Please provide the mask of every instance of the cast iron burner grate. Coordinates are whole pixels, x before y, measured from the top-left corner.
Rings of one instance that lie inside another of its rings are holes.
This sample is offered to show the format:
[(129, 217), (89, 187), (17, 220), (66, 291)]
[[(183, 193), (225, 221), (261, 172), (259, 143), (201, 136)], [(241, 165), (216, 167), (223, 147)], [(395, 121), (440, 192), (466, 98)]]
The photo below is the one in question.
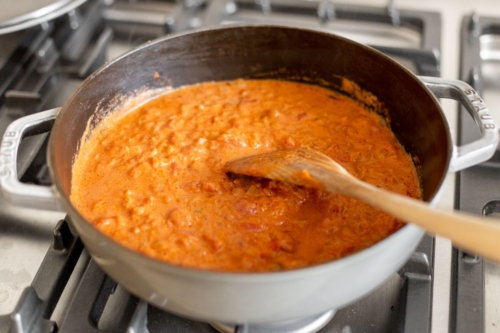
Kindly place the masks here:
[(354, 35), (357, 29), (352, 27), (352, 23), (359, 25), (365, 24), (368, 31), (376, 31), (371, 38), (376, 40), (383, 35), (389, 35), (394, 39), (406, 39), (403, 35), (392, 33), (406, 30), (418, 33), (420, 40), (416, 46), (409, 45), (385, 46), (376, 42), (368, 44), (394, 58), (417, 74), (427, 76), (439, 76), (440, 70), (441, 21), (440, 14), (432, 12), (409, 10), (399, 10), (391, 0), (386, 8), (376, 7), (359, 6), (348, 4), (337, 4), (330, 0), (303, 1), (299, 0), (212, 0), (208, 6), (203, 26), (207, 27), (225, 24), (241, 23), (260, 24), (273, 24), (290, 25), (340, 34)]

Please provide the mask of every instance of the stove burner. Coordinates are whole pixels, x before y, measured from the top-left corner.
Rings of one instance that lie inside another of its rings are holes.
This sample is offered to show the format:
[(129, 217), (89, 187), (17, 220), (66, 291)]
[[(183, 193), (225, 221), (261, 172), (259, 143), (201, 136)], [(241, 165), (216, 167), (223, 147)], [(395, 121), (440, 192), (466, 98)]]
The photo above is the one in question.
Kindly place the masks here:
[[(238, 23), (290, 25), (334, 33), (365, 43), (391, 56), (418, 75), (431, 76), (440, 76), (440, 32), (441, 19), (438, 13), (410, 10), (397, 10), (392, 0), (387, 8), (377, 7), (359, 6), (348, 4), (334, 4), (331, 0), (311, 1), (265, 0), (212, 0), (207, 8), (203, 26), (208, 27), (218, 25)], [(364, 30), (358, 27), (364, 25)]]
[[(0, 64), (0, 135), (12, 119), (42, 110), (60, 106), (85, 77), (101, 64), (153, 38), (201, 26), (240, 22), (283, 23), (297, 25), (334, 32), (335, 28), (351, 20), (351, 26), (361, 27), (366, 20), (374, 26), (387, 25), (391, 30), (400, 28), (412, 30), (410, 48), (392, 44), (378, 47), (418, 75), (439, 76), (441, 21), (439, 13), (399, 10), (392, 1), (387, 8), (378, 8), (336, 4), (329, 0), (208, 0), (126, 1), (88, 0), (80, 7), (53, 21), (19, 34), (21, 38), (17, 48), (1, 54), (5, 59)], [(212, 333), (217, 329), (221, 332), (344, 332), (430, 332), (431, 319), (434, 239), (427, 235), (409, 262), (377, 290), (349, 306), (311, 318), (287, 322), (283, 331), (268, 326), (209, 324), (188, 319), (163, 311), (132, 295), (109, 278), (89, 256), (67, 222), (61, 222), (55, 230), (53, 243), (40, 266), (33, 264), (39, 272), (20, 298), (15, 298), (16, 308), (0, 315), (0, 332), (119, 332), (189, 332)], [(26, 144), (18, 159), (18, 172), (25, 183), (51, 184), (45, 160), (45, 141), (37, 139), (42, 149), (39, 153)], [(10, 206), (0, 199), (0, 232), (0, 242), (15, 240), (15, 251), (24, 253), (32, 240), (23, 233), (9, 234), (13, 224), (24, 232), (32, 227), (29, 223), (23, 224), (21, 219), (8, 216)], [(1, 264), (18, 268), (21, 264), (8, 259)], [(39, 217), (28, 217), (36, 223)]]
[(315, 333), (322, 329), (335, 315), (335, 310), (332, 310), (317, 316), (294, 320), (290, 320), (264, 324), (248, 324), (241, 325), (227, 324), (215, 322), (209, 322), (210, 325), (222, 333), (265, 333), (269, 332), (278, 333)]

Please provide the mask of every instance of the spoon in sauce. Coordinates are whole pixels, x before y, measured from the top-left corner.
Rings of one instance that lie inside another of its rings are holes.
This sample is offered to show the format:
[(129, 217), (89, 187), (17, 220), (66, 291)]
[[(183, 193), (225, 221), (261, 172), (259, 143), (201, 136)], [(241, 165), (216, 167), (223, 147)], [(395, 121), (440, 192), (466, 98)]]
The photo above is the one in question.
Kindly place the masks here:
[(478, 217), (473, 215), (455, 211), (443, 211), (430, 207), (427, 203), (382, 189), (359, 180), (349, 173), (339, 164), (327, 156), (309, 148), (298, 148), (294, 149), (277, 151), (242, 158), (230, 161), (226, 165), (226, 171), (232, 173), (277, 180), (348, 196), (357, 199), (386, 212), (403, 221), (410, 221), (424, 229), (429, 233), (439, 235), (450, 239), (456, 246), (500, 263), (500, 221)]

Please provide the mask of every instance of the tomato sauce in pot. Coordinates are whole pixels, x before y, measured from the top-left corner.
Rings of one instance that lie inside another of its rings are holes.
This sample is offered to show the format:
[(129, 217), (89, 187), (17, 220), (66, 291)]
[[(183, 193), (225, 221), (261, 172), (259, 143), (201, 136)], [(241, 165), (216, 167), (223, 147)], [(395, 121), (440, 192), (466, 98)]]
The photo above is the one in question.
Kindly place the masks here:
[(383, 212), (348, 197), (271, 180), (231, 175), (224, 173), (225, 163), (232, 159), (275, 150), (307, 146), (330, 156), (356, 177), (371, 184), (414, 198), (421, 198), (421, 188), (414, 164), (388, 127), (384, 118), (344, 95), (318, 86), (278, 80), (237, 80), (225, 82), (210, 82), (185, 87), (166, 93), (123, 115), (104, 120), (82, 145), (73, 167), (71, 200), (84, 217), (105, 234), (127, 247), (151, 257), (178, 265), (219, 271), (255, 272), (296, 269), (330, 261), (371, 246), (399, 229), (403, 223)]

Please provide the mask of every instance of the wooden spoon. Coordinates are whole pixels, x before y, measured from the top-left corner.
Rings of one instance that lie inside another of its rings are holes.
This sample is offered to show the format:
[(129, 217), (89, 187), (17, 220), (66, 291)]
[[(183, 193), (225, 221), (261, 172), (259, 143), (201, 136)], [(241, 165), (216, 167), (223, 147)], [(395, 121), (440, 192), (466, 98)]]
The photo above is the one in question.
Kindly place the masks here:
[(340, 165), (327, 156), (308, 148), (295, 149), (278, 151), (237, 159), (226, 163), (226, 170), (233, 173), (278, 180), (349, 196), (360, 200), (386, 212), (404, 221), (409, 221), (423, 228), (429, 233), (439, 235), (450, 239), (456, 246), (489, 259), (500, 262), (500, 223), (491, 219), (486, 219), (469, 214), (455, 211), (451, 212), (438, 210), (421, 201), (385, 190), (361, 181), (350, 174)]

